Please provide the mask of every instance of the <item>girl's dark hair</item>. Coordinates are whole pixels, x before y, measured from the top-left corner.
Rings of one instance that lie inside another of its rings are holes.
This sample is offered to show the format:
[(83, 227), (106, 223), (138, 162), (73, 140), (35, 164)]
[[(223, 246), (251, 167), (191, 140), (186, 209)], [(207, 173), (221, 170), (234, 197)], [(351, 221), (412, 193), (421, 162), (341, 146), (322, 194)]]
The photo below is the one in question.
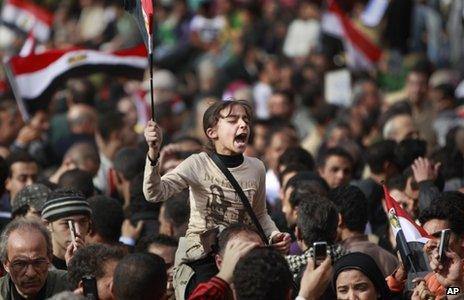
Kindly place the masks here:
[[(218, 101), (212, 104), (205, 112), (203, 116), (203, 129), (206, 136), (207, 136), (207, 129), (214, 127), (218, 123), (219, 119), (223, 117), (227, 117), (231, 112), (233, 106), (238, 105), (242, 106), (244, 108), (247, 115), (250, 121), (251, 121), (253, 117), (252, 108), (248, 102), (244, 100), (239, 100), (231, 99), (233, 100), (222, 101)], [(229, 108), (229, 113), (225, 116), (221, 116), (221, 111), (228, 108)]]

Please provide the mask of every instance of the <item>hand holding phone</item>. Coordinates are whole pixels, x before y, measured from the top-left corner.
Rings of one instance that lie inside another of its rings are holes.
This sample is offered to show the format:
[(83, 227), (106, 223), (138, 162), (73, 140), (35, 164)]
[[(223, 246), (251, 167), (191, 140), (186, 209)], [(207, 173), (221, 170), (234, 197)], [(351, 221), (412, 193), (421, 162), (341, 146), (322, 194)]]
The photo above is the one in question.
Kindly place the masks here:
[(324, 261), (327, 256), (327, 248), (328, 250), (327, 242), (321, 241), (322, 242), (317, 242), (313, 243), (314, 257), (314, 264), (316, 268)]
[(446, 257), (446, 251), (448, 251), (449, 247), (449, 242), (451, 231), (450, 229), (446, 229), (441, 231), (439, 247), (439, 259), (440, 263), (443, 263), (445, 261)]
[(98, 300), (98, 293), (96, 279), (94, 276), (87, 275), (82, 277), (83, 288), (83, 292), (85, 297), (90, 300)]

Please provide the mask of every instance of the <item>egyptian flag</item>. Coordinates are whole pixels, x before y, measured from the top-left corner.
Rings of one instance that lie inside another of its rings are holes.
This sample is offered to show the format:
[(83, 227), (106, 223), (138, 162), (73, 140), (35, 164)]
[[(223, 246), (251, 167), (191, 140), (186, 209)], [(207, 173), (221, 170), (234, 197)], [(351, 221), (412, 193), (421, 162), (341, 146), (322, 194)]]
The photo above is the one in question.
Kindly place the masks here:
[(152, 53), (154, 46), (153, 42), (154, 26), (154, 0), (123, 0), (125, 10), (131, 14), (137, 24), (144, 41), (146, 47), (148, 51), (148, 53)]
[(409, 214), (403, 210), (399, 204), (391, 196), (386, 186), (384, 184), (384, 193), (390, 226), (396, 238), (397, 243), (397, 247), (408, 270), (413, 269), (415, 273), (429, 270), (429, 267), (423, 252), (423, 246), (429, 239), (429, 235), (422, 227), (415, 223)]
[(15, 56), (5, 62), (5, 69), (19, 107), (24, 118), (27, 119), (29, 114), (41, 108), (46, 108), (53, 93), (59, 85), (69, 78), (79, 76), (87, 76), (91, 74), (103, 72), (116, 76), (122, 76), (139, 80), (143, 78), (144, 71), (148, 64), (146, 58), (147, 53), (143, 43), (137, 47), (110, 53), (87, 49), (80, 49), (76, 48), (61, 50), (52, 50), (37, 54), (33, 54), (25, 57)]
[(54, 15), (33, 2), (25, 0), (5, 0), (0, 17), (3, 24), (18, 29), (26, 34), (32, 33), (32, 34), (39, 42), (46, 42), (49, 38), (51, 33)]
[(379, 62), (382, 55), (382, 50), (376, 45), (356, 27), (344, 11), (340, 7), (335, 0), (328, 0), (328, 6), (327, 10), (323, 15), (321, 23), (322, 31), (326, 34), (342, 40), (347, 56), (347, 63), (349, 67), (355, 69), (368, 70), (374, 68), (376, 63)]

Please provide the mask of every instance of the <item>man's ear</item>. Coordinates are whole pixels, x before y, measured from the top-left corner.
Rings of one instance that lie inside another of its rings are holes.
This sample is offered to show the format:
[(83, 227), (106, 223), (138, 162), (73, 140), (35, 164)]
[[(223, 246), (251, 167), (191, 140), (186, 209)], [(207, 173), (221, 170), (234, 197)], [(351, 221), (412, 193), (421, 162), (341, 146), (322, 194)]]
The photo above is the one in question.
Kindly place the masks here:
[(343, 217), (341, 213), (338, 213), (338, 223), (337, 225), (340, 229), (343, 225), (344, 227), (344, 222)]
[(113, 297), (113, 299), (116, 299), (116, 295), (114, 286), (114, 282), (113, 279), (110, 283), (109, 290), (110, 288), (110, 292)]
[(324, 169), (324, 168), (325, 167), (321, 166), (317, 168), (317, 172), (319, 176), (322, 176)]
[(221, 256), (218, 254), (216, 254), (215, 257), (215, 262), (216, 266), (218, 269), (219, 270), (220, 270), (222, 265), (222, 261), (223, 261)]
[(206, 130), (206, 134), (208, 138), (214, 140), (218, 138), (216, 127), (216, 126), (212, 127), (211, 127)]
[[(11, 189), (11, 178), (9, 177), (8, 176), (5, 182), (5, 189), (8, 191), (12, 190)], [(10, 199), (10, 203), (11, 201), (13, 199)]]
[(10, 273), (10, 271), (8, 265), (5, 263), (2, 264), (4, 269), (6, 272)]
[(42, 219), (43, 224), (46, 226), (50, 233), (54, 232), (53, 231), (52, 223), (44, 219)]

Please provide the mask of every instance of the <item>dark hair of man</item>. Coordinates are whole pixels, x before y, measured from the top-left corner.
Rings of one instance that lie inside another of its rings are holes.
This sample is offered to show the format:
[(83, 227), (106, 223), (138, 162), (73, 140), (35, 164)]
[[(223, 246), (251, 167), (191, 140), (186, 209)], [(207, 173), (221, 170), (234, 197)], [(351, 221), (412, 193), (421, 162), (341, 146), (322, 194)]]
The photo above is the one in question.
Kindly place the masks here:
[(98, 121), (98, 132), (102, 138), (104, 142), (108, 142), (111, 138), (111, 134), (120, 130), (125, 126), (124, 118), (124, 114), (119, 112), (114, 111), (110, 111), (100, 115)]
[(427, 152), (427, 144), (424, 140), (416, 139), (406, 139), (397, 144), (395, 151), (395, 155), (397, 164), (400, 169), (403, 170), (411, 165), (414, 161), (416, 159), (420, 157), (425, 157)]
[(121, 247), (117, 247), (100, 244), (91, 244), (77, 250), (69, 263), (68, 270), (68, 281), (72, 290), (76, 289), (83, 276), (94, 276), (97, 280), (101, 278), (105, 275), (105, 264), (110, 261), (119, 261), (125, 256), (125, 252)]
[(403, 174), (397, 174), (387, 179), (386, 184), (389, 190), (397, 190), (404, 191), (406, 187), (407, 181), (407, 177)]
[(359, 233), (364, 233), (365, 228), (368, 221), (368, 202), (363, 192), (356, 186), (349, 185), (335, 188), (329, 192), (329, 199), (332, 200), (337, 207), (339, 212), (342, 216), (344, 225), (351, 231)]
[(265, 139), (266, 147), (269, 147), (275, 135), (283, 133), (291, 138), (291, 144), (297, 144), (298, 140), (296, 134), (292, 133), (297, 131), (296, 130), (294, 126), (286, 120), (284, 120), (280, 118), (274, 118), (270, 120), (269, 121), (271, 125), (266, 133)]
[(337, 106), (336, 106), (332, 104), (328, 104), (324, 103), (324, 104), (317, 106), (314, 110), (313, 116), (317, 124), (322, 126), (325, 125), (329, 124), (332, 120), (334, 120), (337, 114), (338, 109)]
[(338, 222), (338, 213), (336, 207), (328, 198), (315, 194), (309, 194), (308, 192), (307, 199), (299, 203), (297, 211), (298, 213), (297, 222), (297, 226), (301, 234), (301, 236), (306, 246), (311, 247), (314, 242), (321, 241), (325, 241), (329, 244), (333, 244), (335, 241)]
[(123, 210), (121, 204), (115, 199), (105, 196), (95, 196), (88, 199), (90, 207), (92, 211), (92, 215), (91, 219), (92, 223), (92, 231), (96, 232), (107, 244), (114, 244), (118, 242), (121, 234), (121, 229), (124, 218)]
[(279, 157), (278, 164), (280, 166), (288, 166), (294, 164), (305, 166), (306, 170), (314, 170), (314, 160), (311, 154), (307, 151), (301, 147), (297, 146), (295, 147), (291, 147), (284, 151), (282, 155)]
[(441, 163), (440, 171), (441, 175), (442, 173), (444, 181), (456, 178), (460, 178), (464, 177), (464, 158), (460, 151), (457, 148), (454, 141), (455, 137), (455, 133), (452, 136), (453, 141), (450, 142), (451, 145), (447, 145), (444, 147), (435, 151), (431, 156), (431, 160)]
[(233, 274), (233, 282), (237, 298), (237, 300), (275, 300), (286, 299), (291, 288), (292, 277), (287, 263), (283, 256), (274, 250), (269, 248), (255, 248), (239, 260)]
[(146, 201), (143, 192), (143, 181), (144, 177), (143, 172), (137, 175), (131, 180), (129, 188), (130, 192), (130, 200), (129, 209), (130, 215), (134, 215), (135, 213), (151, 211), (156, 212), (156, 216), (154, 213), (152, 218), (156, 219), (158, 215), (159, 209), (163, 203), (153, 203)]
[(184, 225), (189, 221), (190, 213), (189, 193), (188, 188), (172, 196), (166, 201), (163, 203), (164, 209), (164, 216), (173, 226), (177, 228)]
[(319, 168), (323, 168), (330, 157), (335, 156), (341, 157), (347, 160), (351, 164), (352, 168), (354, 164), (354, 160), (350, 154), (344, 149), (340, 147), (334, 147), (326, 150), (321, 153), (320, 154), (317, 159), (317, 167)]
[(419, 221), (423, 224), (433, 219), (446, 220), (450, 223), (450, 229), (457, 235), (461, 237), (464, 236), (464, 194), (457, 191), (451, 192), (445, 192), (441, 193), (439, 197), (428, 207), (426, 209), (422, 210), (419, 217)]
[(297, 208), (302, 201), (306, 201), (307, 199), (312, 198), (312, 195), (318, 195), (323, 196), (323, 194), (320, 194), (318, 188), (317, 184), (314, 184), (314, 181), (310, 181), (302, 180), (304, 181), (299, 181), (295, 186), (294, 184), (294, 189), (290, 195), (289, 202), (291, 207), (293, 208)]
[(8, 165), (6, 161), (3, 157), (0, 156), (0, 195), (4, 195), (3, 194), (5, 191), (5, 182), (9, 175), (9, 169)]
[(430, 75), (432, 72), (433, 67), (430, 61), (429, 61), (425, 58), (423, 58), (421, 59), (415, 63), (408, 74), (417, 73), (424, 75), (428, 81)]
[(91, 173), (78, 169), (70, 170), (63, 173), (60, 177), (58, 181), (58, 186), (61, 188), (68, 188), (76, 190), (80, 192), (87, 198), (93, 196), (95, 191), (93, 183), (93, 178)]
[(378, 142), (377, 142), (367, 148), (367, 163), (370, 169), (373, 174), (382, 174), (384, 171), (384, 165), (386, 162), (395, 163), (395, 152), (396, 142), (391, 140), (383, 140)]
[(94, 86), (89, 79), (85, 78), (80, 78), (76, 79), (72, 79), (68, 81), (66, 85), (66, 89), (70, 92), (73, 103), (78, 103), (87, 104), (93, 106), (94, 104), (95, 95), (96, 91)]
[(141, 300), (162, 299), (166, 293), (167, 277), (166, 268), (164, 260), (159, 256), (149, 253), (136, 253), (132, 254), (129, 254), (120, 261), (115, 270), (113, 278), (113, 284), (115, 295), (118, 300), (130, 300), (137, 299)]
[(455, 94), (455, 89), (453, 85), (448, 83), (444, 83), (440, 84), (433, 88), (437, 91), (440, 92), (441, 96), (441, 99), (446, 99), (450, 101), (454, 106)]
[(12, 177), (12, 172), (11, 168), (14, 164), (19, 162), (24, 163), (33, 163), (38, 164), (35, 160), (31, 155), (24, 151), (15, 151), (17, 152), (12, 152), (6, 159), (8, 173), (8, 177)]
[(281, 89), (276, 91), (275, 91), (271, 94), (276, 95), (283, 95), (286, 99), (288, 104), (292, 106), (294, 105), (295, 101), (295, 95), (293, 91), (289, 89)]
[(168, 247), (177, 248), (178, 246), (178, 242), (175, 238), (165, 235), (160, 234), (158, 235), (153, 235), (144, 237), (139, 240), (135, 248), (135, 252), (148, 252), (149, 249), (152, 244), (160, 245)]
[(289, 179), (285, 187), (284, 188), (285, 190), (291, 187), (295, 189), (302, 184), (306, 185), (311, 186), (314, 191), (323, 196), (326, 196), (330, 188), (325, 180), (319, 176), (316, 172), (310, 171), (304, 171), (296, 174), (296, 175)]
[(258, 234), (253, 228), (245, 224), (241, 223), (233, 223), (221, 231), (218, 237), (218, 253), (223, 254), (227, 245), (227, 244), (232, 238), (238, 234), (243, 232), (251, 234)]
[(282, 187), (284, 178), (287, 174), (296, 172), (297, 173), (306, 172), (310, 172), (311, 170), (306, 166), (302, 164), (293, 163), (289, 165), (286, 165), (285, 169), (277, 174), (278, 175), (278, 179)]
[(125, 147), (116, 152), (115, 156), (113, 160), (113, 165), (115, 170), (121, 173), (125, 180), (131, 181), (136, 175), (143, 171), (145, 162), (145, 155), (142, 151), (137, 148), (133, 147)]
[(265, 119), (254, 119), (253, 122), (251, 129), (250, 137), (249, 140), (249, 144), (253, 144), (255, 136), (255, 128), (259, 126), (263, 126), (266, 130), (267, 131), (269, 130), (270, 126), (269, 120)]

